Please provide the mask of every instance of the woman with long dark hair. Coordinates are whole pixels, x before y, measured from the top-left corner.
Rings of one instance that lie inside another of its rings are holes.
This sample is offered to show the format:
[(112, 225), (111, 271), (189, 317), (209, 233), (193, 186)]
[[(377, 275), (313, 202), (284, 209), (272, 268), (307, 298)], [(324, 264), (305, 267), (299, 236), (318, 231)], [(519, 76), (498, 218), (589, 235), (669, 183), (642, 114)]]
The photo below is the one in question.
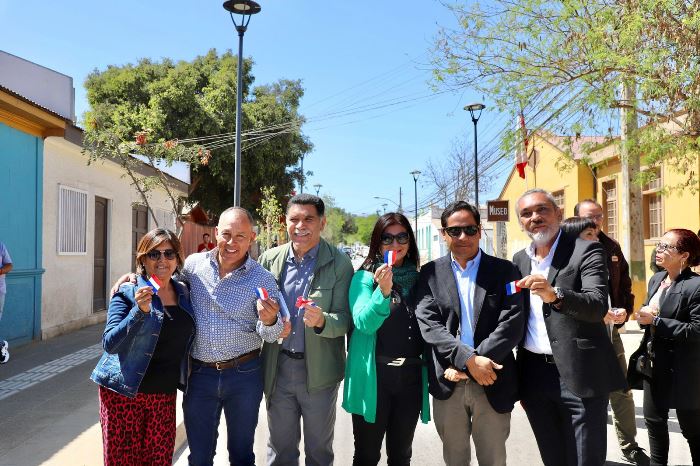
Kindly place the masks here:
[(186, 286), (171, 277), (183, 266), (183, 255), (180, 241), (172, 231), (157, 227), (145, 234), (137, 246), (137, 284), (124, 283), (110, 300), (103, 340), (104, 353), (90, 377), (99, 385), (100, 415), (103, 441), (104, 461), (105, 466), (158, 465), (171, 465), (175, 439), (176, 392), (180, 381), (180, 376), (194, 336), (194, 319)]
[[(378, 219), (372, 234), (367, 258), (353, 277), (350, 289), (350, 305), (355, 327), (350, 340), (346, 369), (343, 398), (343, 408), (352, 414), (355, 449), (353, 465), (377, 465), (381, 457), (381, 447), (385, 434), (388, 463), (394, 465), (410, 465), (413, 437), (420, 413), (423, 422), (429, 422), (427, 377), (422, 358), (424, 344), (413, 309), (408, 304), (410, 294), (418, 278), (419, 254), (413, 231), (406, 217), (398, 213), (387, 213)], [(393, 264), (384, 263), (385, 254), (392, 258)]]
[(664, 269), (653, 276), (649, 281), (647, 298), (644, 305), (637, 313), (638, 323), (646, 329), (640, 348), (630, 357), (628, 380), (633, 388), (644, 388), (643, 412), (649, 437), (651, 465), (667, 465), (669, 445), (668, 418), (669, 409), (675, 409), (682, 433), (689, 445), (693, 463), (700, 465), (700, 276), (690, 269), (700, 263), (700, 238), (692, 231), (685, 229), (671, 229), (665, 233), (656, 247), (656, 263)]

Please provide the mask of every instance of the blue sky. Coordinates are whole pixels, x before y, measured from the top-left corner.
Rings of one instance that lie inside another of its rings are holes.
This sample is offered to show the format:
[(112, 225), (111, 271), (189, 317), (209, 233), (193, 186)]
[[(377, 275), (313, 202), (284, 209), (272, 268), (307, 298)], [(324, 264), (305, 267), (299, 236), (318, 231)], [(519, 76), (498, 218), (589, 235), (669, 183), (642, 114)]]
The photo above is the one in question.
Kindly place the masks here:
[[(302, 129), (316, 147), (305, 159), (305, 169), (315, 173), (307, 179), (306, 191), (313, 191), (313, 184), (322, 183), (321, 193), (333, 196), (339, 206), (355, 213), (369, 213), (383, 207), (373, 196), (387, 197), (398, 203), (399, 186), (403, 191), (404, 208), (413, 209), (414, 183), (409, 172), (415, 168), (424, 171), (428, 159), (438, 160), (448, 153), (456, 137), (473, 139), (473, 126), (463, 105), (483, 98), (468, 91), (435, 95), (430, 82), (429, 52), (439, 26), (455, 26), (449, 11), (435, 0), (382, 0), (378, 2), (351, 2), (335, 0), (261, 0), (262, 12), (252, 18), (244, 43), (244, 55), (256, 61), (253, 70), (257, 84), (269, 83), (281, 78), (302, 79), (306, 92), (300, 110), (309, 121)], [(237, 35), (221, 1), (201, 0), (93, 2), (79, 0), (63, 2), (0, 0), (0, 49), (74, 77), (77, 116), (87, 110), (82, 81), (92, 69), (135, 62), (142, 57), (190, 60), (212, 48), (237, 50)], [(479, 123), (479, 148), (495, 146), (490, 142), (503, 124), (503, 117), (486, 109)], [(418, 184), (419, 205), (423, 205), (434, 188), (424, 177)], [(501, 173), (488, 195), (481, 195), (481, 201), (497, 197), (507, 173)]]

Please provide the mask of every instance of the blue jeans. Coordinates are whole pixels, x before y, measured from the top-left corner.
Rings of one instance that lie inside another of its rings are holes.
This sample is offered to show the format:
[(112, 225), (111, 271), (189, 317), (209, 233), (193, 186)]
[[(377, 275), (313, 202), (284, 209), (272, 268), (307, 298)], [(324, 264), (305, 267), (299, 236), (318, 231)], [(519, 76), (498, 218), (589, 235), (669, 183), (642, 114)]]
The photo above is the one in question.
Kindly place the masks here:
[(229, 462), (236, 465), (255, 465), (255, 458), (253, 450), (254, 435), (258, 420), (258, 414), (263, 391), (263, 383), (260, 357), (246, 362), (240, 366), (220, 371), (214, 368), (205, 367), (193, 362), (192, 371), (183, 403), (184, 420), (190, 451), (188, 461), (191, 466), (212, 466), (215, 453), (220, 419), (222, 408), (226, 418), (228, 442)]

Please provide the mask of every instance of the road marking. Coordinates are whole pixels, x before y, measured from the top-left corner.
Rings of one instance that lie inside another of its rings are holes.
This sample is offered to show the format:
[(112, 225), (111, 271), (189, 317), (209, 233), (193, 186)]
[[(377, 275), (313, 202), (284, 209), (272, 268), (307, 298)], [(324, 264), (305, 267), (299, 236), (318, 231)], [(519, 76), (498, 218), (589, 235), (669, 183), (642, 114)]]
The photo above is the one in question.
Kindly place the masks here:
[(103, 351), (101, 343), (83, 349), (60, 358), (41, 365), (4, 380), (0, 382), (0, 400), (4, 399), (30, 387), (36, 384), (44, 381), (70, 369), (100, 356)]

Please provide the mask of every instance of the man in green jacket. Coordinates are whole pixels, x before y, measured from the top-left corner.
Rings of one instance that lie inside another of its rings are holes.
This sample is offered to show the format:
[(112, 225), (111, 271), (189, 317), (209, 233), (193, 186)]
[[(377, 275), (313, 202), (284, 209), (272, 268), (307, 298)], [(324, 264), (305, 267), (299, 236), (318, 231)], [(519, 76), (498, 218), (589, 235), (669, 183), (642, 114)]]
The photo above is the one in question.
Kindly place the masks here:
[(264, 369), (264, 391), (267, 402), (268, 423), (270, 434), (268, 444), (268, 465), (294, 465), (299, 463), (299, 445), (301, 433), (300, 416), (303, 420), (306, 464), (331, 465), (334, 458), (332, 447), (338, 387), (344, 375), (345, 361), (345, 335), (351, 322), (348, 294), (353, 268), (348, 256), (321, 239), (321, 233), (325, 226), (324, 203), (319, 197), (300, 193), (289, 200), (286, 214), (289, 243), (267, 250), (259, 259), (260, 264), (274, 275), (290, 314), (291, 329), (283, 333), (283, 343), (265, 343), (263, 347)]

